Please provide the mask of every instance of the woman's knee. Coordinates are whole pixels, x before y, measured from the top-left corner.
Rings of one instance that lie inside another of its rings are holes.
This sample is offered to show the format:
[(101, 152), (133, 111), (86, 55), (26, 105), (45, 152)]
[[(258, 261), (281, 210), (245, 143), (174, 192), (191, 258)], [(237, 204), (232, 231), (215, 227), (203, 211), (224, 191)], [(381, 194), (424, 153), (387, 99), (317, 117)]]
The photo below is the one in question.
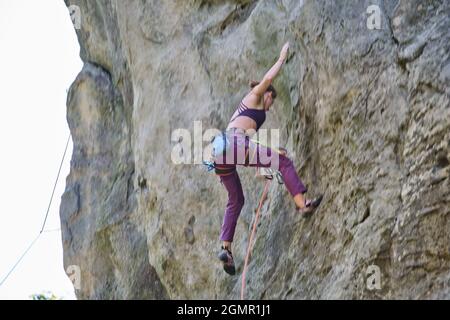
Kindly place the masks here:
[(229, 206), (230, 206), (235, 210), (241, 210), (245, 202), (245, 198), (243, 194), (244, 193), (237, 193), (233, 194), (229, 199)]
[(293, 165), (293, 161), (289, 158), (283, 155), (280, 155), (279, 159), (280, 163), (279, 165), (280, 169), (290, 167), (294, 166)]
[(245, 202), (245, 198), (242, 192), (238, 197), (237, 204), (241, 209), (243, 207)]

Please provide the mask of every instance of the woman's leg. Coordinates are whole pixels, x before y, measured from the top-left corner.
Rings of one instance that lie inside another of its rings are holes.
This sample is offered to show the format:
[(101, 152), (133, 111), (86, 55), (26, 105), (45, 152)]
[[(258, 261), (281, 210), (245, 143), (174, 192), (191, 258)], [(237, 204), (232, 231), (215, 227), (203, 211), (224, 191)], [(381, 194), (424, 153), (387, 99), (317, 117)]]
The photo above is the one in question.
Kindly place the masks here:
[(231, 252), (231, 243), (233, 239), (238, 218), (242, 209), (245, 200), (243, 192), (241, 183), (236, 169), (234, 172), (228, 175), (220, 176), (221, 181), (225, 187), (228, 193), (228, 202), (226, 208), (222, 226), (220, 239), (224, 242), (224, 247), (227, 247)]
[(256, 167), (271, 167), (276, 166), (276, 169), (280, 171), (283, 177), (286, 188), (292, 196), (298, 208), (304, 208), (306, 199), (304, 198), (303, 194), (307, 192), (307, 189), (302, 182), (297, 173), (294, 166), (293, 161), (284, 155), (264, 146), (248, 141), (249, 159), (249, 166)]

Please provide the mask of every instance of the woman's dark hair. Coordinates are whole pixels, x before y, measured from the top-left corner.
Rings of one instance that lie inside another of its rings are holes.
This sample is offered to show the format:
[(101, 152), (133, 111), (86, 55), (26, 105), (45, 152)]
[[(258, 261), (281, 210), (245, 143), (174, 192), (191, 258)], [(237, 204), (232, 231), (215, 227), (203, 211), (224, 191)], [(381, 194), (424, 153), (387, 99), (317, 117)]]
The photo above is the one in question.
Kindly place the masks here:
[[(272, 98), (275, 99), (277, 95), (277, 93), (275, 89), (272, 85), (268, 85), (270, 86), (266, 89), (266, 92), (271, 92), (272, 94)], [(250, 81), (250, 87), (253, 88), (259, 84), (259, 82), (257, 81), (252, 81), (254, 80)]]

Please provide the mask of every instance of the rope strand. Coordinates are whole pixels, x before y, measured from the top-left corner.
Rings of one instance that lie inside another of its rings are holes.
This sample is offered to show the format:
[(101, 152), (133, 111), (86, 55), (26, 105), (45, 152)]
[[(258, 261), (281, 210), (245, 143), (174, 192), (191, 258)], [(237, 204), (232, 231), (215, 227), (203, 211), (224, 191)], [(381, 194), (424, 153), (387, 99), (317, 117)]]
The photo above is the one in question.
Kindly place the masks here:
[(69, 143), (71, 135), (70, 133), (65, 147), (65, 148), (59, 168), (58, 172), (51, 196), (42, 227), (39, 233), (36, 237), (30, 244), (6, 275), (2, 280), (0, 283), (0, 288), (3, 284), (8, 278), (26, 255), (34, 245), (42, 234), (43, 232), (47, 232), (58, 231), (58, 229), (48, 230), (44, 230), (47, 219), (52, 202), (57, 183), (58, 182), (61, 170)]
[(244, 266), (242, 277), (241, 292), (241, 300), (244, 300), (245, 284), (246, 274), (248, 262), (253, 247), (252, 243), (254, 236), (256, 233), (256, 227), (258, 223), (261, 208), (266, 196), (268, 191), (268, 187), (271, 181), (272, 180), (267, 180), (264, 187), (264, 190), (261, 197), (258, 208), (257, 209), (255, 219), (250, 237), (248, 244), (246, 256)]
[(71, 135), (69, 134), (66, 144), (64, 152), (62, 158), (57, 175), (54, 185), (52, 193), (50, 199), (49, 203), (45, 217), (40, 233), (42, 233), (44, 229), (47, 219), (52, 202), (54, 194), (57, 184), (60, 174), (61, 170), (65, 157), (66, 153), (69, 143)]

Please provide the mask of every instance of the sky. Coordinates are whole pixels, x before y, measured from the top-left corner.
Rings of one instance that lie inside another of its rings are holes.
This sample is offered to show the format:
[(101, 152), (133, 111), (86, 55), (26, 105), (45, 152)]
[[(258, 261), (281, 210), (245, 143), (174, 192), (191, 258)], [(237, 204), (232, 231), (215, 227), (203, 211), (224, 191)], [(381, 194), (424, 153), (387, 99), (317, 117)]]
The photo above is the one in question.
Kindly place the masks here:
[[(71, 84), (82, 67), (82, 63), (79, 57), (79, 46), (71, 19), (63, 0), (0, 0), (0, 144), (1, 148), (0, 167), (0, 282), (33, 240), (38, 235), (43, 223), (53, 187), (69, 133), (66, 117), (66, 94)], [(30, 299), (30, 295), (39, 293), (50, 292), (63, 299), (75, 299), (73, 286), (64, 270), (59, 215), (59, 207), (69, 169), (72, 150), (72, 141), (69, 146), (50, 210), (45, 229), (54, 231), (43, 233), (15, 270), (0, 287), (0, 299)]]

